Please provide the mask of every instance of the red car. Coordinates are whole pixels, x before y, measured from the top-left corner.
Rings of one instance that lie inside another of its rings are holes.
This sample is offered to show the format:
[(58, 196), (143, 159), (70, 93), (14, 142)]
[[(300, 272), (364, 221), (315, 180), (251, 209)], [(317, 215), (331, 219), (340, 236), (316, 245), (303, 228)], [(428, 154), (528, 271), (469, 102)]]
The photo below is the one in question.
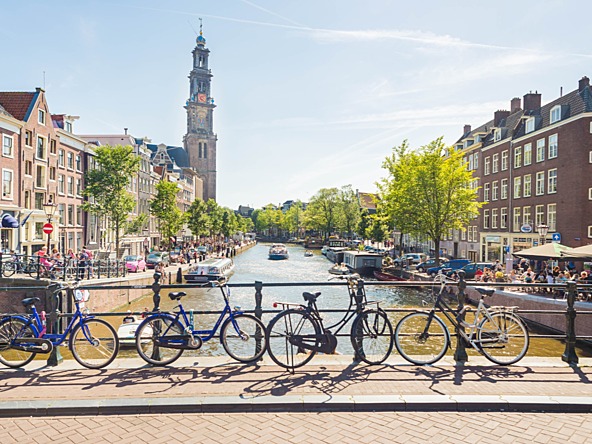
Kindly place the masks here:
[(146, 271), (147, 267), (146, 263), (143, 256), (139, 255), (129, 255), (124, 258), (126, 268), (128, 272), (135, 272)]

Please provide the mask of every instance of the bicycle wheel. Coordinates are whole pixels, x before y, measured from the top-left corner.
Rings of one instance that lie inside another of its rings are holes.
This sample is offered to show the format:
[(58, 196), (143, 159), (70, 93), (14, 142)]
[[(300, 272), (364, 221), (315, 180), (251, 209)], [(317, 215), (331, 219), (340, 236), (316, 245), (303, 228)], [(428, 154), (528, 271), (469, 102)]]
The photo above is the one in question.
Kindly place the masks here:
[(16, 263), (12, 262), (7, 262), (2, 264), (2, 275), (5, 277), (9, 277), (13, 275), (16, 271), (17, 267)]
[(271, 320), (267, 328), (266, 336), (268, 353), (274, 362), (283, 368), (293, 369), (304, 365), (310, 361), (316, 353), (315, 349), (307, 349), (301, 346), (315, 347), (319, 347), (320, 328), (318, 324), (306, 311), (290, 309), (281, 312)]
[(500, 365), (509, 365), (517, 362), (525, 356), (529, 346), (529, 334), (522, 320), (513, 314), (507, 313), (495, 313), (491, 315), (492, 319), (484, 318), (478, 327), (478, 344), (484, 356), (491, 361)]
[(84, 319), (75, 326), (70, 337), (70, 349), (75, 359), (84, 367), (92, 369), (97, 369), (102, 368), (110, 364), (116, 358), (119, 348), (119, 342), (117, 334), (113, 327), (107, 322), (101, 319), (93, 318), (88, 319)]
[(229, 356), (240, 362), (250, 362), (259, 360), (264, 353), (266, 349), (265, 326), (259, 319), (252, 315), (248, 314), (237, 314), (225, 321), (221, 328), (221, 340), (224, 348)]
[(26, 323), (23, 319), (17, 318), (8, 318), (0, 322), (0, 362), (8, 367), (15, 368), (21, 367), (31, 362), (37, 354), (25, 351), (12, 349), (10, 343), (17, 338), (37, 338), (36, 334), (32, 327)]
[(436, 362), (443, 357), (447, 350), (449, 343), (449, 336), (448, 331), (441, 319), (434, 315), (422, 312), (407, 314), (397, 325), (395, 331), (395, 344), (398, 351), (404, 359), (414, 364), (419, 365), (431, 364)]
[(165, 315), (156, 315), (147, 318), (141, 323), (136, 332), (136, 348), (139, 355), (147, 362), (153, 365), (162, 366), (170, 364), (177, 360), (183, 353), (184, 349), (171, 348), (158, 345), (158, 341), (162, 340), (166, 341), (171, 340), (173, 336), (181, 342), (180, 337), (184, 334), (184, 330), (180, 323), (172, 317)]
[(37, 277), (40, 265), (36, 263), (30, 263), (26, 265), (25, 272), (31, 277)]
[(372, 309), (363, 312), (357, 316), (353, 323), (351, 331), (351, 341), (356, 355), (365, 362), (369, 364), (379, 364), (385, 361), (391, 353), (394, 341), (392, 324), (384, 311)]

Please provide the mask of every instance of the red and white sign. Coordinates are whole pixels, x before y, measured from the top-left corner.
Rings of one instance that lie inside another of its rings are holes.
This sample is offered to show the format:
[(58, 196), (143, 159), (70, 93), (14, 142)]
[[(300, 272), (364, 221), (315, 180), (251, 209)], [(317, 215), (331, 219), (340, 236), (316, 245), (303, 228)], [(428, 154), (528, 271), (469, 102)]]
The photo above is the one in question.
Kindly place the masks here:
[(45, 223), (43, 226), (43, 232), (46, 234), (51, 234), (53, 231), (53, 225), (50, 223)]

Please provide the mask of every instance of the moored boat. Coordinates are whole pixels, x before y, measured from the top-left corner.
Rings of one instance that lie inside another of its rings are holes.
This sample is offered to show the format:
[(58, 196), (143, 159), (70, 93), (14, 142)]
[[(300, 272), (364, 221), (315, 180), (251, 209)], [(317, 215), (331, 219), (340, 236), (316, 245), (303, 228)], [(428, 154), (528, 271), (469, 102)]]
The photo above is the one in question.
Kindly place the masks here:
[(351, 273), (349, 269), (346, 265), (342, 264), (335, 264), (334, 266), (328, 269), (329, 273), (336, 275), (344, 275), (349, 274)]
[(350, 272), (357, 273), (363, 276), (372, 276), (374, 270), (380, 271), (382, 267), (382, 262), (383, 256), (380, 254), (356, 251), (345, 251), (343, 262), (349, 268)]
[(228, 258), (211, 258), (196, 264), (191, 267), (184, 277), (187, 282), (205, 283), (211, 281), (216, 281), (228, 278), (232, 273), (234, 269), (234, 262)]
[[(135, 336), (137, 328), (143, 320), (142, 318), (137, 318), (129, 312), (123, 319), (122, 323), (119, 327), (117, 331), (117, 335), (119, 340), (120, 347), (136, 347), (136, 338)], [(152, 331), (150, 326), (147, 326), (146, 333), (150, 333)]]
[(374, 269), (373, 274), (376, 279), (380, 281), (408, 281), (408, 279), (388, 273), (383, 272), (381, 271), (375, 270)]
[(288, 259), (289, 257), (289, 253), (287, 247), (283, 244), (278, 244), (273, 244), (269, 250), (268, 258), (271, 260), (279, 260)]
[(304, 256), (306, 257), (310, 257), (314, 255), (314, 253), (312, 251), (308, 250), (306, 252), (305, 250)]

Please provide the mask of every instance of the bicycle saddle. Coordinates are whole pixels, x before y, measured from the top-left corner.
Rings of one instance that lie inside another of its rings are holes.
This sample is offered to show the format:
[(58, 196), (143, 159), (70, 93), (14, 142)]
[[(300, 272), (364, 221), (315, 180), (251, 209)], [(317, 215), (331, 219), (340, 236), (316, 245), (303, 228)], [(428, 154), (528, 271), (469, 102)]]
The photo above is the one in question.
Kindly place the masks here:
[(182, 292), (170, 292), (168, 295), (171, 300), (177, 300), (186, 295), (186, 293), (181, 291)]
[(478, 292), (484, 296), (491, 296), (494, 294), (495, 290), (494, 288), (474, 287)]
[(307, 292), (303, 292), (303, 297), (305, 301), (310, 302), (316, 302), (316, 300), (321, 294), (321, 292), (311, 293)]
[(41, 300), (37, 297), (30, 297), (32, 298), (28, 298), (24, 299), (21, 301), (23, 305), (27, 308), (30, 306), (31, 306), (40, 301)]

